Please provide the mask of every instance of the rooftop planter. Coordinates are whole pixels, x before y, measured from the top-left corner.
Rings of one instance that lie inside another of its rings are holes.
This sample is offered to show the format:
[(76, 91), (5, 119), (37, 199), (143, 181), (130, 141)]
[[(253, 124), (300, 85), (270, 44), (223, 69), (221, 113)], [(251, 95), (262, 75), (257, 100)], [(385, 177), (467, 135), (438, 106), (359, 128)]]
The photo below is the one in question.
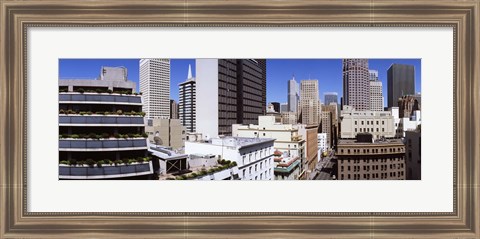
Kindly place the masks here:
[(203, 169), (199, 171), (191, 173), (178, 176), (174, 178), (167, 178), (167, 180), (190, 180), (199, 178), (203, 177), (207, 175), (212, 175), (218, 172), (235, 167), (236, 166), (237, 166), (236, 162), (232, 162), (228, 160), (223, 160), (224, 164), (219, 166), (213, 167), (207, 170)]
[(97, 93), (99, 94), (104, 93), (111, 94), (130, 95), (142, 95), (142, 92), (137, 93), (137, 92), (132, 93), (131, 91), (113, 91), (109, 89), (107, 89), (107, 90), (99, 88), (95, 89), (87, 89), (79, 88), (72, 91), (68, 91), (68, 89), (62, 88), (64, 89), (59, 89), (59, 93), (65, 93), (74, 92), (83, 94), (84, 93)]
[(279, 157), (277, 156), (282, 156), (283, 154), (281, 151), (277, 150), (275, 150), (273, 154), (273, 155)]
[(113, 166), (132, 165), (149, 163), (152, 159), (151, 157), (138, 157), (136, 158), (125, 158), (121, 160), (117, 160), (113, 161), (109, 159), (105, 159), (96, 161), (92, 159), (80, 160), (73, 159), (60, 161), (59, 165), (61, 166), (68, 167), (104, 167)]
[(107, 124), (116, 125), (133, 125), (144, 126), (144, 118), (140, 116), (127, 116), (115, 115), (111, 116), (97, 115), (81, 116), (83, 115), (59, 115), (59, 124), (85, 124), (87, 125), (92, 124), (109, 125)]
[(69, 110), (60, 109), (59, 112), (59, 114), (70, 115), (82, 115), (80, 116), (87, 115), (92, 115), (96, 116), (101, 115), (105, 116), (109, 115), (122, 116), (139, 116), (144, 117), (146, 113), (144, 112), (137, 112), (133, 111), (127, 112), (123, 112), (122, 110), (118, 110), (113, 112), (107, 111), (99, 111), (95, 112), (87, 111), (77, 111), (69, 109)]
[(105, 139), (128, 139), (143, 138), (147, 138), (148, 134), (144, 133), (140, 134), (135, 134), (131, 133), (125, 134), (112, 134), (106, 133), (100, 134), (90, 133), (88, 134), (63, 134), (59, 135), (60, 140), (61, 139), (94, 139), (98, 140)]

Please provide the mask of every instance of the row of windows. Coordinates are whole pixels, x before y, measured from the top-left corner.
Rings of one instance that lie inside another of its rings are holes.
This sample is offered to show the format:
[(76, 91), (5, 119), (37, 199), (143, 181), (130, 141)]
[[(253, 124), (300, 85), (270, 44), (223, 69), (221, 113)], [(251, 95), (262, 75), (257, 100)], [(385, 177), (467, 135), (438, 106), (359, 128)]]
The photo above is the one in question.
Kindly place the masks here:
[[(341, 174), (340, 177), (341, 180), (348, 179), (352, 179), (357, 180), (364, 179), (368, 180), (372, 178), (373, 179), (387, 179), (388, 177), (393, 178), (401, 177), (404, 176), (404, 171), (399, 171), (399, 172), (379, 173), (363, 174)], [(352, 175), (354, 176), (352, 177), (351, 175)]]
[[(364, 121), (362, 119), (361, 124), (361, 125), (365, 125), (363, 124), (366, 122), (366, 125), (374, 125), (374, 121), (372, 120), (370, 121), (366, 120), (368, 121)], [(385, 121), (384, 120), (381, 121), (382, 123), (383, 126), (385, 123)], [(359, 123), (355, 120), (354, 123), (356, 125)], [(380, 124), (379, 123), (378, 119), (376, 122), (376, 125)]]
[[(379, 166), (381, 171), (385, 171), (388, 169), (388, 165), (384, 164), (384, 165), (364, 165), (363, 168), (364, 171), (377, 170), (379, 170)], [(392, 169), (396, 169), (398, 166), (398, 169), (400, 169), (404, 168), (404, 164), (402, 163), (398, 163), (400, 164), (390, 164), (389, 168)], [(356, 172), (361, 170), (361, 167), (359, 166), (355, 166), (354, 164), (353, 169), (353, 171)], [(346, 167), (342, 166), (340, 168), (341, 172), (344, 172), (345, 168)], [(347, 171), (351, 171), (351, 166), (347, 166)]]
[[(395, 158), (383, 159), (363, 159), (363, 164), (364, 163), (370, 162), (369, 163), (373, 162), (378, 163), (378, 162), (382, 163), (386, 162), (403, 161), (403, 157), (393, 157)], [(344, 160), (346, 159), (342, 160), (339, 160), (339, 164), (347, 163), (350, 164), (352, 160), (355, 165), (361, 162), (362, 160), (358, 159), (353, 160), (348, 159)]]
[[(355, 128), (355, 131), (357, 134), (358, 130), (359, 129), (359, 132), (372, 132), (372, 133), (374, 132), (374, 128), (361, 128)], [(379, 128), (376, 128), (376, 132), (379, 132)], [(382, 128), (382, 132), (385, 132), (385, 128)]]
[[(379, 150), (378, 148), (372, 149), (364, 149), (361, 151), (360, 149), (356, 149), (350, 150), (352, 149), (347, 149), (346, 151), (349, 155), (353, 150), (353, 153), (380, 153), (387, 153), (387, 152), (391, 153), (400, 152), (404, 152), (404, 149), (399, 147), (397, 148), (390, 147), (390, 148), (382, 148)], [(340, 149), (340, 153), (344, 153), (344, 149)]]

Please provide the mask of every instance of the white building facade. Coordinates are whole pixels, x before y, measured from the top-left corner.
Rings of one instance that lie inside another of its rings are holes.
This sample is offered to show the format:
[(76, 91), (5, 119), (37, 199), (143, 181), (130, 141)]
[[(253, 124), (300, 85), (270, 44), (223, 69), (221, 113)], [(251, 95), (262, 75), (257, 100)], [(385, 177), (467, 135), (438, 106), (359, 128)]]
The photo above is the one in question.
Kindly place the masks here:
[(318, 157), (320, 161), (321, 155), (322, 153), (327, 151), (328, 150), (327, 141), (327, 134), (325, 133), (319, 133), (317, 134), (318, 144)]
[(409, 117), (399, 118), (399, 108), (397, 107), (391, 107), (390, 110), (391, 113), (394, 118), (394, 122), (396, 137), (405, 137), (407, 131), (412, 131), (417, 129), (417, 128), (421, 123), (421, 111), (419, 110), (414, 111), (410, 118)]
[(140, 75), (140, 90), (142, 93), (143, 103), (142, 110), (146, 113), (145, 118), (151, 119), (158, 118), (168, 119), (170, 116), (170, 59), (141, 59), (139, 63)]
[(240, 180), (274, 180), (274, 164), (273, 160), (274, 144), (274, 139), (260, 138), (230, 137), (225, 137), (223, 138), (212, 138), (211, 141), (190, 142), (190, 141), (185, 142), (185, 154), (211, 154), (218, 155), (223, 159), (237, 162), (238, 174)]
[(341, 114), (341, 121), (340, 138), (346, 139), (351, 138), (355, 138), (358, 133), (368, 133), (372, 134), (374, 139), (377, 139), (383, 137), (387, 138), (391, 138), (395, 137), (396, 133), (395, 132), (394, 117), (391, 112), (385, 111), (380, 112), (372, 111), (358, 111), (349, 106), (344, 106), (344, 109)]
[(384, 101), (382, 90), (382, 82), (377, 80), (378, 81), (370, 81), (370, 110), (373, 111), (384, 111), (383, 101)]

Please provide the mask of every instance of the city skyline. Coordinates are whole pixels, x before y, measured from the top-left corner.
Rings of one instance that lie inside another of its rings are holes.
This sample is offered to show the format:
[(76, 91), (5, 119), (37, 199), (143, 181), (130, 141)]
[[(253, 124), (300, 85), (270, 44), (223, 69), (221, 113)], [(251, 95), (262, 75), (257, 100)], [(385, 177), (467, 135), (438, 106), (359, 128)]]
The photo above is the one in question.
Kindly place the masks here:
[[(342, 59), (267, 59), (267, 102), (278, 102), (283, 103), (287, 102), (288, 92), (288, 81), (294, 76), (297, 81), (312, 79), (317, 79), (319, 82), (319, 97), (322, 103), (324, 99), (324, 93), (329, 92), (337, 92), (339, 101), (343, 95), (342, 70)], [(123, 66), (127, 68), (128, 72), (128, 79), (136, 83), (139, 90), (139, 59), (59, 59), (59, 79), (79, 79), (94, 78), (98, 77), (101, 66)], [(378, 71), (378, 77), (383, 85), (384, 105), (387, 106), (387, 70), (393, 63), (408, 64), (415, 66), (415, 92), (421, 92), (421, 59), (369, 59), (369, 68)], [(179, 101), (178, 92), (178, 84), (184, 82), (187, 78), (189, 64), (191, 65), (193, 77), (197, 76), (196, 75), (195, 59), (171, 59), (170, 94), (170, 98)]]

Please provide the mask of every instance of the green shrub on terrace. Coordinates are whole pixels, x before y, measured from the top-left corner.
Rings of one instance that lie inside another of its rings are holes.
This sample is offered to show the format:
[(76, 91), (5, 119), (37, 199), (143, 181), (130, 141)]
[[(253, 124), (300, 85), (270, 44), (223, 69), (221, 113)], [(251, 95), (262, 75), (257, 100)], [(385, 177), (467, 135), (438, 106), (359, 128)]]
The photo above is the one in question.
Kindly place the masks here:
[(122, 115), (123, 113), (123, 111), (121, 110), (117, 110), (116, 112), (118, 115)]
[(106, 163), (102, 160), (101, 160), (96, 163), (97, 167), (102, 167), (102, 164)]
[(110, 134), (106, 133), (102, 133), (102, 138), (106, 139), (110, 138)]
[(70, 137), (70, 138), (77, 139), (80, 137), (80, 136), (76, 134), (72, 134)]
[(70, 159), (68, 160), (70, 165), (76, 165), (77, 164), (77, 160), (75, 159)]
[(82, 88), (78, 88), (76, 91), (76, 92), (83, 93), (86, 91)]
[(92, 159), (86, 159), (86, 161), (85, 161), (87, 165), (90, 165), (88, 166), (93, 167), (95, 165), (95, 161)]
[(94, 133), (89, 133), (88, 136), (88, 138), (92, 139), (96, 139), (97, 137), (98, 136)]
[(62, 109), (60, 109), (59, 112), (59, 114), (65, 114), (65, 111)]
[(106, 89), (108, 90), (106, 92), (110, 94), (114, 92), (110, 89)]
[(119, 159), (114, 161), (115, 166), (122, 164), (123, 162), (123, 161)]
[(60, 164), (63, 164), (70, 165), (70, 162), (66, 160), (62, 160), (61, 162), (60, 160)]

